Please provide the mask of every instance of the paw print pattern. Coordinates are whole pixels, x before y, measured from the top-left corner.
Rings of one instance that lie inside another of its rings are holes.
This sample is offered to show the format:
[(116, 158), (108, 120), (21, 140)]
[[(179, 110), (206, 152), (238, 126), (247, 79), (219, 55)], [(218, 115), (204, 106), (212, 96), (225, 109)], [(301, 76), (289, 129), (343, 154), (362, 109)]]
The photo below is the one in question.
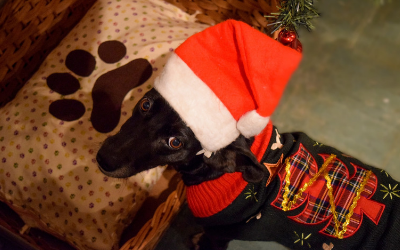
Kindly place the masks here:
[[(90, 119), (94, 128), (101, 133), (107, 133), (113, 130), (117, 126), (120, 119), (122, 102), (127, 93), (132, 89), (144, 83), (151, 77), (153, 70), (149, 62), (144, 58), (135, 59), (124, 65), (108, 72), (100, 76), (95, 82), (92, 92), (93, 107)], [(77, 75), (83, 77), (87, 77), (91, 75), (96, 67), (96, 60), (94, 56), (85, 50), (73, 50), (67, 56), (65, 62), (67, 68)], [(73, 121), (82, 117), (86, 110), (85, 106), (80, 101), (72, 99), (61, 99), (50, 103), (49, 112), (55, 117), (64, 121)], [(53, 73), (47, 77), (47, 84), (50, 89), (64, 96), (72, 94), (79, 90), (80, 86), (79, 80), (74, 76), (68, 73)], [(99, 45), (98, 52), (99, 58), (104, 62), (110, 64), (119, 62), (126, 54), (126, 48), (124, 44), (118, 41), (107, 41)]]

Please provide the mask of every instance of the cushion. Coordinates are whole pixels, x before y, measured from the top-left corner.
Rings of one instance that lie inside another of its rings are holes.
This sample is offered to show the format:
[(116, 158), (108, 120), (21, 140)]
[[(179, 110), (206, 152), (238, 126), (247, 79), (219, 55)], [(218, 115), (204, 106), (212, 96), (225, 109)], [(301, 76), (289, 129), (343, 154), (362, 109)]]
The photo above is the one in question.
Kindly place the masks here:
[(80, 22), (49, 55), (34, 76), (30, 79), (13, 100), (0, 110), (0, 200), (6, 203), (21, 216), (28, 227), (35, 227), (50, 233), (66, 241), (78, 249), (117, 249), (120, 236), (124, 228), (130, 223), (151, 189), (163, 171), (162, 167), (144, 172), (125, 180), (109, 178), (100, 172), (96, 163), (96, 153), (107, 136), (116, 132), (124, 121), (128, 119), (136, 103), (151, 86), (155, 78), (159, 74), (171, 52), (189, 36), (204, 29), (206, 25), (195, 23), (195, 18), (184, 13), (173, 6), (157, 0), (98, 0)]

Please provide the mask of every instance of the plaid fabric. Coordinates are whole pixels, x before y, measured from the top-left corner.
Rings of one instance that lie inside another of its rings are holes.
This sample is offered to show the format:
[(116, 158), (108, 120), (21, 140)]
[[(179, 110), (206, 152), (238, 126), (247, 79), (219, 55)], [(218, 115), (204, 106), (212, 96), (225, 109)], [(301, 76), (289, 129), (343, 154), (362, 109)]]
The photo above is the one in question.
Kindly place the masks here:
[[(339, 220), (341, 224), (339, 230), (342, 230), (342, 225), (346, 219), (345, 216), (349, 213), (349, 209), (353, 202), (357, 190), (365, 178), (368, 171), (360, 167), (354, 165), (356, 172), (354, 176), (349, 179), (347, 174), (343, 175), (343, 179), (332, 174), (335, 170), (339, 168), (345, 170), (345, 165), (340, 161), (337, 160), (329, 166), (330, 168), (329, 175), (332, 179), (333, 187), (337, 187), (334, 193), (335, 198), (336, 210)], [(362, 220), (362, 217), (360, 209), (360, 205), (359, 203), (350, 219), (350, 223), (347, 227), (347, 230), (343, 237), (349, 237), (355, 233), (361, 224)], [(369, 198), (373, 195), (376, 189), (377, 185), (377, 180), (376, 176), (372, 173), (361, 194), (362, 197)], [(325, 228), (323, 232), (329, 235), (335, 235), (335, 228), (334, 230), (335, 223), (331, 218), (329, 225)], [(375, 221), (379, 221), (379, 218), (371, 218)], [(327, 155), (323, 155), (324, 159), (328, 157)], [(336, 178), (335, 183), (333, 182), (333, 178)], [(376, 213), (380, 215), (380, 213)]]
[[(320, 175), (312, 186), (308, 188), (292, 207), (291, 210), (300, 206), (303, 202), (307, 200), (306, 208), (299, 214), (290, 218), (300, 223), (307, 224), (316, 224), (328, 219), (330, 223), (320, 232), (335, 237), (335, 225), (330, 208), (327, 184), (323, 174)], [(357, 166), (353, 165), (356, 170), (354, 176), (349, 176), (347, 168), (342, 161), (335, 159), (327, 166), (328, 174), (331, 179), (332, 191), (335, 201), (336, 211), (341, 225), (343, 224), (345, 220), (357, 191), (366, 176), (367, 170)], [(298, 152), (291, 157), (290, 164), (290, 184), (289, 201), (293, 200), (294, 195), (297, 194), (298, 190), (314, 176), (317, 171), (318, 167), (315, 160), (309, 152), (300, 144)], [(356, 232), (362, 221), (361, 211), (357, 205), (351, 218), (344, 237), (348, 237), (352, 235)], [(377, 186), (377, 177), (372, 173), (360, 196), (367, 198), (372, 196)], [(285, 183), (286, 171), (283, 167), (279, 174), (281, 181), (281, 189), (278, 196), (271, 205), (282, 209), (282, 205)], [(325, 154), (322, 156), (325, 160), (330, 156)], [(341, 226), (339, 230), (343, 230)]]
[[(314, 159), (310, 153), (301, 145), (298, 150), (290, 159), (290, 182), (289, 189), (290, 191), (288, 195), (290, 202), (293, 198), (298, 192), (301, 187), (306, 183), (317, 173), (318, 167)], [(279, 194), (275, 200), (272, 204), (274, 206), (282, 209), (283, 196), (284, 192), (284, 188), (286, 184), (285, 179), (286, 175), (285, 166), (283, 166), (280, 170), (278, 175), (281, 180), (281, 189)], [(298, 207), (302, 204), (304, 200), (307, 196), (307, 190), (303, 194), (292, 207), (292, 210)]]

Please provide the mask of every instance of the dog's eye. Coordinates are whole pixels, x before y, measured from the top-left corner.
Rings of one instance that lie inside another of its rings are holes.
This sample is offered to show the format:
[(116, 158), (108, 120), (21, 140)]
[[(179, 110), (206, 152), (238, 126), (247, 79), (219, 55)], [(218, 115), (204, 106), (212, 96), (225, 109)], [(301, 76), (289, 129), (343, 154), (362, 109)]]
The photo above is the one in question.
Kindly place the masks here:
[(182, 147), (183, 145), (183, 144), (178, 138), (174, 137), (170, 137), (168, 142), (168, 146), (174, 149), (178, 149)]
[(140, 105), (141, 110), (146, 112), (150, 110), (151, 105), (150, 101), (146, 98), (145, 98), (141, 100)]

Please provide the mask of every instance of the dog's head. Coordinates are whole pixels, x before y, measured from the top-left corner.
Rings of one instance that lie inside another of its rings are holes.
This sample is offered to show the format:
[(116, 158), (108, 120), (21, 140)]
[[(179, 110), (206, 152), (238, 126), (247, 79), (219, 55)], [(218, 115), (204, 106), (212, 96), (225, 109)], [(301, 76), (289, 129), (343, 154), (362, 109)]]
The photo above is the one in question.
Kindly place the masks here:
[(265, 169), (258, 161), (250, 150), (251, 140), (240, 136), (228, 146), (216, 152), (209, 158), (199, 153), (203, 148), (191, 130), (156, 90), (152, 88), (138, 103), (134, 109), (132, 115), (121, 128), (119, 132), (105, 140), (96, 157), (97, 161), (102, 172), (109, 176), (117, 178), (126, 178), (146, 170), (162, 165), (170, 165), (180, 172), (186, 185), (198, 184), (204, 181), (217, 178), (225, 173), (242, 172), (245, 180), (249, 182), (258, 182), (267, 174)]

